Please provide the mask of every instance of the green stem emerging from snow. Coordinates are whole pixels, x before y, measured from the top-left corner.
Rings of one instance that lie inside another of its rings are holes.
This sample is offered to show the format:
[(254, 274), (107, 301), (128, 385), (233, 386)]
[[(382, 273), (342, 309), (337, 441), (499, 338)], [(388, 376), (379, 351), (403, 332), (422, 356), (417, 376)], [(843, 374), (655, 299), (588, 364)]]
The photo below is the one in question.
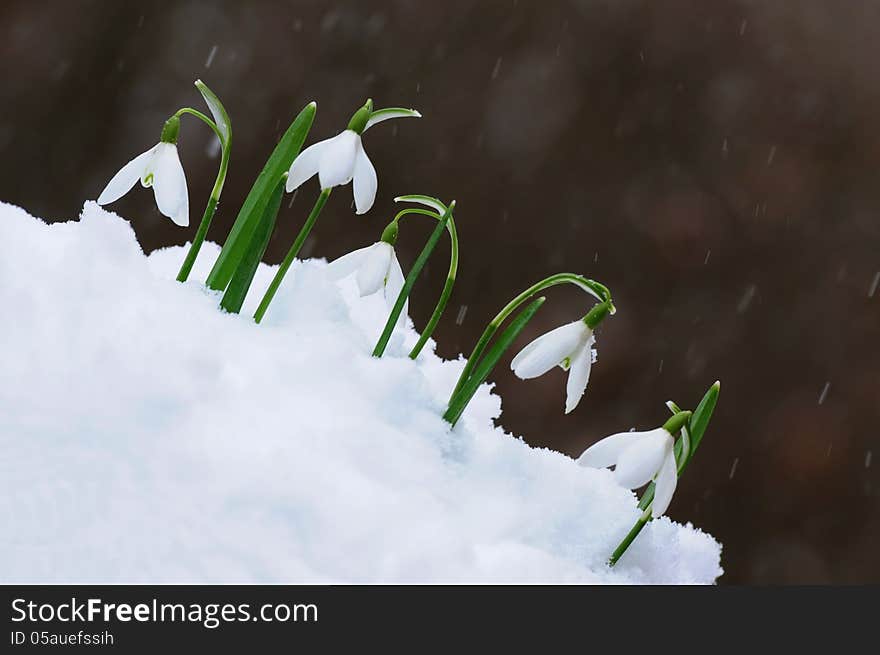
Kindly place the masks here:
[[(409, 354), (410, 359), (416, 359), (435, 329), (447, 305), (455, 283), (459, 258), (459, 244), (454, 219), (450, 216), (446, 226), (450, 238), (451, 246), (450, 262), (446, 281), (435, 308), (418, 341)], [(406, 215), (414, 214), (425, 215), (439, 221), (443, 219), (443, 215), (427, 209), (417, 208), (410, 208), (400, 211), (392, 222), (397, 223)]]
[(188, 278), (206, 236), (219, 202), (227, 174), (231, 150), (231, 124), (225, 109), (215, 94), (198, 79), (195, 84), (205, 99), (216, 121), (196, 110), (188, 107), (180, 109), (174, 116), (179, 117), (185, 114), (190, 114), (201, 120), (213, 130), (221, 144), (221, 161), (216, 179), (204, 213), (189, 250), (183, 262), (176, 280), (184, 283)]
[[(443, 230), (448, 228), (452, 221), (452, 216), (455, 206), (455, 201), (451, 202), (442, 216), (438, 217), (439, 222), (407, 276), (402, 289), (389, 316), (383, 331), (372, 353), (375, 358), (383, 355), (388, 342), (398, 321), (404, 305), (417, 278), (437, 244)], [(425, 342), (420, 339), (420, 344), (410, 353), (410, 357), (415, 359)], [(439, 314), (435, 311), (438, 320), (449, 294), (447, 294), (445, 301), (441, 295), (443, 306), (439, 306)], [(393, 226), (401, 216), (402, 212), (392, 222)], [(433, 332), (434, 326), (429, 323), (429, 329)], [(451, 277), (454, 285), (454, 270)], [(434, 216), (433, 212), (428, 212), (429, 215)], [(454, 234), (454, 226), (450, 235)]]
[(258, 324), (262, 320), (283, 279), (303, 245), (328, 199), (332, 189), (328, 188), (322, 190), (307, 219), (285, 257), (269, 286), (254, 315), (254, 319)]
[(501, 357), (535, 314), (545, 300), (543, 296), (533, 301), (515, 317), (494, 343), (485, 356), (481, 358), (472, 375), (467, 379), (459, 392), (453, 395), (443, 416), (444, 420), (454, 427), (477, 390), (494, 368)]

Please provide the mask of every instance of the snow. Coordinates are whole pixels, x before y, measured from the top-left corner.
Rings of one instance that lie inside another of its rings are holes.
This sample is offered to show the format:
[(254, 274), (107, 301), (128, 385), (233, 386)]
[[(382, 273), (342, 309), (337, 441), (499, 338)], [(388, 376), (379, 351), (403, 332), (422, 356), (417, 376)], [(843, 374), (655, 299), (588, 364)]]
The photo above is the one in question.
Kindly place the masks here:
[(649, 524), (617, 566), (610, 570), (604, 562), (638, 516), (635, 495), (615, 484), (610, 471), (585, 469), (561, 453), (531, 448), (493, 423), (501, 415), (501, 399), (484, 384), (454, 431), (439, 417), (463, 362), (441, 360), (428, 347), (416, 363), (405, 356), (418, 334), (410, 327), (393, 339), (383, 360), (369, 356), (385, 317), (382, 295), (359, 299), (353, 279), (334, 284), (324, 275), (324, 260), (296, 262), (260, 327), (248, 319), (275, 269), (262, 264), (242, 316), (218, 311), (218, 296), (201, 285), (219, 247), (206, 242), (188, 284), (173, 282), (185, 249), (176, 247), (144, 255), (128, 222), (88, 201), (79, 220), (48, 225), (14, 206), (0, 203), (0, 305), (5, 309), (0, 329), (0, 517), (5, 532), (0, 544), (0, 582), (233, 582), (712, 583), (720, 574), (720, 546), (710, 535), (664, 518)]

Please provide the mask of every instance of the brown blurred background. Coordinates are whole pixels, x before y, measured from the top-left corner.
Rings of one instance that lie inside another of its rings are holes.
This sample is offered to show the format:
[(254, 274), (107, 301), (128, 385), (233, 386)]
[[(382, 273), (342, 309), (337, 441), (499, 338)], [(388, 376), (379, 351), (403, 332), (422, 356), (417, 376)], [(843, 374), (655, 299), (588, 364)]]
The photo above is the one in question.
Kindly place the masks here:
[[(425, 193), (458, 200), (462, 253), (460, 281), (436, 336), (443, 356), (469, 351), (488, 318), (517, 291), (547, 274), (563, 270), (585, 273), (611, 286), (619, 311), (598, 334), (599, 357), (587, 394), (576, 412), (564, 417), (564, 373), (520, 382), (503, 365), (493, 376), (504, 399), (503, 426), (533, 443), (574, 455), (608, 432), (663, 423), (667, 398), (692, 407), (716, 377), (723, 381), (719, 410), (693, 466), (683, 478), (669, 515), (711, 531), (723, 544), (724, 583), (880, 583), (880, 460), (880, 374), (880, 65), (880, 2), (686, 0), (585, 0), (565, 2), (222, 2), (2, 1), (0, 5), (0, 198), (51, 219), (71, 219), (123, 163), (156, 141), (165, 118), (180, 106), (203, 107), (191, 81), (201, 76), (225, 102), (234, 125), (231, 173), (209, 238), (220, 241), (279, 134), (307, 101), (318, 99), (319, 111), (308, 143), (336, 134), (364, 99), (421, 109), (424, 119), (384, 124), (366, 137), (380, 180), (376, 205), (366, 217), (353, 216), (349, 188), (332, 197), (306, 253), (331, 258), (377, 239), (399, 193)], [(181, 131), (181, 151), (190, 186), (193, 228), (181, 231), (155, 212), (150, 193), (132, 193), (112, 207), (131, 220), (146, 251), (191, 239), (216, 173), (217, 151), (205, 126), (187, 118)], [(586, 311), (579, 291), (555, 289), (523, 342)], [(267, 259), (279, 262), (312, 203), (313, 184), (282, 213)], [(419, 327), (427, 320), (444, 277), (446, 245), (417, 289), (410, 313)], [(405, 267), (413, 261), (431, 227), (413, 220), (398, 246)]]

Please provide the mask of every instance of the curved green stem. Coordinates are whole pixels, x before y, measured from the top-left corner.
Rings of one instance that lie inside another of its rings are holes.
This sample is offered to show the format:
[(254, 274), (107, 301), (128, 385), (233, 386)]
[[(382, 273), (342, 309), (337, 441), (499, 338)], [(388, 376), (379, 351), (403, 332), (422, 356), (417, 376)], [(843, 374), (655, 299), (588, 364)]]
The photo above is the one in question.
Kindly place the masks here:
[(181, 116), (185, 114), (193, 115), (201, 120), (211, 128), (222, 144), (226, 141), (226, 139), (215, 122), (205, 114), (193, 108), (187, 107), (178, 110), (174, 115), (179, 118)]
[(277, 291), (283, 279), (303, 245), (328, 199), (332, 189), (328, 188), (322, 190), (306, 221), (284, 259), (269, 286), (254, 315), (254, 321), (260, 323)]
[(231, 148), (231, 133), (222, 134), (216, 123), (203, 113), (191, 108), (182, 108), (174, 115), (178, 117), (184, 114), (190, 114), (198, 118), (211, 127), (221, 144), (222, 151), (220, 165), (214, 185), (199, 226), (177, 276), (177, 281), (185, 282), (188, 278), (208, 231), (217, 207), (227, 174)]
[(490, 321), (477, 343), (468, 359), (450, 398), (450, 402), (464, 385), (474, 367), (497, 330), (507, 317), (526, 301), (537, 293), (547, 288), (561, 284), (570, 283), (599, 299), (606, 307), (607, 312), (613, 314), (615, 310), (611, 298), (610, 290), (600, 283), (572, 273), (558, 273), (536, 283), (515, 297)]
[[(447, 224), (447, 229), (451, 243), (451, 250), (449, 268), (446, 281), (439, 299), (429, 320), (422, 332), (419, 339), (409, 354), (410, 359), (416, 359), (435, 329), (447, 305), (455, 283), (459, 258), (459, 245), (456, 228), (452, 217), (450, 217)], [(392, 221), (396, 223), (406, 215), (417, 214), (428, 216), (437, 220), (442, 220), (443, 216), (430, 210), (418, 208), (408, 208), (399, 212)]]
[(442, 233), (447, 227), (452, 218), (452, 214), (455, 208), (455, 201), (452, 201), (445, 211), (421, 252), (406, 277), (403, 285), (372, 354), (375, 357), (382, 357), (405, 304), (415, 282), (433, 251)]

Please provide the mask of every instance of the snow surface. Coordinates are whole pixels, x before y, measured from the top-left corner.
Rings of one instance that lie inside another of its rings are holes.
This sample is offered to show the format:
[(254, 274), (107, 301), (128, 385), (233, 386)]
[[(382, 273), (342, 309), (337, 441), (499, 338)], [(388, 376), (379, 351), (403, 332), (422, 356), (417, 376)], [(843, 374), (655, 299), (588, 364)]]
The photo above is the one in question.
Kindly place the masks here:
[(638, 516), (634, 494), (616, 485), (610, 472), (583, 468), (561, 453), (531, 448), (492, 423), (501, 414), (501, 399), (485, 384), (454, 431), (439, 417), (463, 361), (443, 361), (427, 348), (415, 363), (405, 356), (418, 334), (410, 327), (393, 340), (383, 360), (369, 357), (385, 317), (382, 296), (358, 298), (353, 279), (338, 285), (325, 277), (323, 259), (295, 263), (261, 327), (248, 318), (275, 268), (262, 265), (242, 316), (219, 312), (218, 297), (200, 285), (219, 248), (206, 243), (188, 284), (173, 282), (185, 250), (176, 246), (145, 257), (128, 222), (88, 201), (79, 220), (48, 225), (14, 206), (0, 203), (0, 307), (0, 447), (0, 582), (341, 582), (712, 583), (720, 574), (720, 545), (707, 534), (664, 518), (650, 523), (617, 566), (609, 570), (604, 561)]

